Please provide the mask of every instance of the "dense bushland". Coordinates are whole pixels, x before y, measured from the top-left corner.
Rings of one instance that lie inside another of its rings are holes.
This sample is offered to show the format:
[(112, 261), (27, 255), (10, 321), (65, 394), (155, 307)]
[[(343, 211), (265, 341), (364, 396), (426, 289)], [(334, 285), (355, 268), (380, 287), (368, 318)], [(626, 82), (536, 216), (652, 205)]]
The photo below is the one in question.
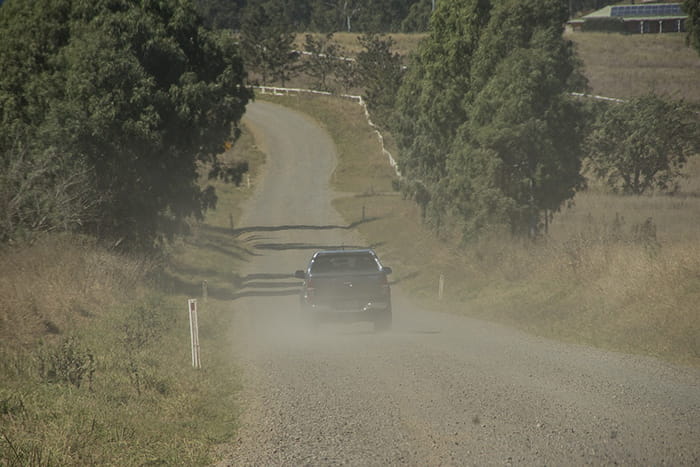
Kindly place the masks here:
[(0, 9), (0, 117), (4, 125), (0, 140), (0, 213), (0, 241), (6, 242), (25, 237), (31, 231), (76, 230), (131, 247), (150, 248), (156, 241), (182, 231), (187, 217), (199, 217), (217, 202), (213, 188), (198, 185), (198, 171), (202, 163), (210, 168), (209, 176), (236, 180), (246, 168), (244, 164), (225, 167), (216, 159), (226, 143), (236, 139), (237, 125), (252, 94), (245, 86), (246, 75), (236, 46), (231, 37), (205, 29), (191, 2), (121, 1), (76, 2), (9, 0)]

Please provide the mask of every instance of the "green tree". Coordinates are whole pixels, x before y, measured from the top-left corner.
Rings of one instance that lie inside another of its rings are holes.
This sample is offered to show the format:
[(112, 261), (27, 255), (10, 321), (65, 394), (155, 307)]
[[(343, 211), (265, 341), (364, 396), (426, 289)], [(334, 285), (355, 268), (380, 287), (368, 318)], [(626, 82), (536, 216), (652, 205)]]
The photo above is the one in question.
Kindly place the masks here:
[(467, 238), (492, 225), (506, 225), (515, 234), (537, 233), (542, 219), (558, 209), (565, 200), (571, 198), (582, 182), (579, 170), (584, 129), (579, 106), (568, 98), (567, 91), (583, 84), (571, 44), (562, 39), (562, 26), (568, 14), (559, 0), (505, 0), (492, 4), (488, 0), (456, 1), (440, 1), (430, 21), (430, 35), (422, 45), (399, 94), (395, 132), (401, 151), (400, 167), (407, 176), (422, 181), (430, 192), (429, 210), (437, 224), (445, 214), (454, 213), (463, 225)]
[(246, 0), (196, 0), (197, 7), (205, 22), (208, 27), (217, 29), (222, 28), (236, 30), (240, 29), (241, 24), (240, 21), (243, 9), (246, 4)]
[(446, 160), (458, 129), (467, 119), (468, 99), (473, 56), (478, 46), (481, 33), (488, 22), (491, 6), (489, 1), (481, 0), (462, 1), (441, 1), (431, 20), (430, 35), (420, 44), (418, 52), (412, 59), (397, 96), (394, 132), (400, 147), (400, 169), (407, 177), (422, 180), (431, 190), (447, 175)]
[(407, 15), (401, 23), (401, 30), (404, 32), (422, 32), (427, 30), (430, 18), (433, 10), (431, 0), (419, 0), (411, 5)]
[(334, 72), (334, 77), (337, 84), (342, 88), (344, 92), (348, 93), (351, 89), (357, 85), (358, 79), (357, 64), (356, 60), (348, 59), (342, 59), (336, 63), (336, 68)]
[[(483, 220), (508, 225), (513, 233), (537, 234), (543, 215), (557, 211), (564, 200), (571, 199), (584, 182), (580, 174), (581, 162), (581, 146), (584, 134), (583, 115), (577, 104), (561, 93), (562, 83), (555, 70), (557, 63), (537, 49), (519, 48), (502, 60), (486, 86), (477, 96), (472, 107), (469, 120), (459, 133), (449, 157), (451, 183), (476, 176), (480, 177), (480, 188), (469, 193), (469, 187), (456, 186), (453, 203), (459, 204), (463, 195), (468, 194), (466, 205), (475, 202), (481, 204), (482, 191), (486, 185), (489, 209), (478, 213)], [(470, 165), (468, 159), (478, 152), (477, 160), (487, 156), (494, 160), (484, 166), (495, 169), (490, 171)], [(466, 228), (469, 233), (479, 231), (480, 222)], [(470, 170), (459, 170), (463, 164)]]
[(686, 40), (688, 44), (692, 46), (700, 54), (700, 0), (685, 0), (682, 7), (688, 16), (686, 23), (686, 28), (688, 32)]
[(357, 55), (357, 71), (359, 83), (364, 89), (364, 97), (370, 110), (378, 122), (385, 124), (395, 105), (396, 98), (403, 76), (402, 60), (399, 54), (391, 51), (395, 41), (390, 37), (385, 37), (375, 34), (366, 34), (359, 37), (358, 41), (363, 48)]
[(681, 175), (681, 170), (689, 157), (700, 152), (700, 124), (697, 116), (697, 112), (681, 101), (670, 101), (654, 94), (633, 99), (624, 103), (610, 104), (608, 109), (601, 114), (587, 140), (588, 155), (594, 174), (600, 177), (614, 190), (619, 190), (627, 194), (641, 194), (652, 189), (665, 190), (674, 190), (678, 179)]
[(268, 84), (269, 80), (279, 81), (283, 84), (289, 79), (295, 70), (294, 64), (298, 57), (293, 48), (295, 36), (280, 14), (268, 12), (262, 5), (248, 8), (242, 22), (240, 38), (242, 55), (247, 68), (259, 74), (263, 84)]
[(317, 38), (310, 34), (305, 35), (304, 50), (306, 53), (301, 69), (314, 80), (314, 87), (321, 90), (329, 90), (328, 78), (332, 75), (339, 69), (340, 64), (343, 60), (344, 50), (333, 38), (333, 32)]
[(212, 187), (201, 189), (198, 183), (200, 166), (210, 167), (212, 176), (231, 178), (244, 167), (222, 167), (217, 158), (225, 141), (235, 137), (237, 124), (252, 93), (245, 87), (245, 73), (234, 41), (226, 35), (215, 34), (205, 29), (192, 4), (186, 1), (114, 0), (83, 3), (66, 0), (38, 0), (34, 2), (11, 1), (0, 9), (0, 66), (5, 72), (0, 80), (1, 117), (8, 131), (0, 138), (3, 166), (10, 167), (21, 157), (36, 161), (39, 169), (50, 154), (49, 173), (57, 176), (44, 181), (43, 188), (71, 186), (69, 172), (74, 167), (85, 174), (85, 193), (95, 193), (95, 208), (80, 228), (103, 238), (120, 239), (123, 244), (150, 248), (155, 240), (179, 232), (189, 216), (199, 217), (217, 201)]
[(313, 11), (312, 22), (319, 30), (327, 32), (344, 31), (351, 32), (357, 30), (353, 22), (362, 12), (370, 6), (367, 0), (316, 0), (313, 4)]

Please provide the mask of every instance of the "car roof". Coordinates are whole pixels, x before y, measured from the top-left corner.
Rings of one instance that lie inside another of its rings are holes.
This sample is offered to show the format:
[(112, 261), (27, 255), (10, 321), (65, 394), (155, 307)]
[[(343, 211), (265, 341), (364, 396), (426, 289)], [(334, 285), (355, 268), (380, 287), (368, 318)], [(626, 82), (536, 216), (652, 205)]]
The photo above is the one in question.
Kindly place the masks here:
[(371, 249), (358, 249), (342, 249), (324, 250), (318, 251), (312, 256), (315, 257), (321, 255), (331, 255), (354, 254), (370, 254), (376, 257), (376, 253)]

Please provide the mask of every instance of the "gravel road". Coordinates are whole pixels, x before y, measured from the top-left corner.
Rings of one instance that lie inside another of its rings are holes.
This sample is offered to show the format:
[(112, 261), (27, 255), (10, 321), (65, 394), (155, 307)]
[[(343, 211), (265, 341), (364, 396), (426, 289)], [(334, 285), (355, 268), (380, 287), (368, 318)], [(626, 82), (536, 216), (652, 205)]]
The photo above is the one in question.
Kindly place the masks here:
[(232, 350), (244, 373), (242, 425), (238, 437), (222, 450), (222, 465), (581, 465), (585, 464), (670, 465), (700, 465), (700, 369), (677, 367), (649, 358), (614, 353), (536, 338), (509, 328), (477, 320), (416, 309), (397, 285), (394, 289), (394, 328), (387, 334), (375, 334), (370, 323), (323, 325), (315, 334), (298, 323), (298, 282), (290, 274), (303, 267), (314, 250), (331, 246), (364, 244), (356, 232), (348, 228), (332, 207), (329, 182), (336, 159), (333, 142), (325, 131), (305, 116), (269, 103), (260, 102), (250, 105), (246, 116), (268, 155), (266, 172), (246, 207), (239, 234), (254, 254), (243, 272), (245, 287), (235, 301), (237, 338)]

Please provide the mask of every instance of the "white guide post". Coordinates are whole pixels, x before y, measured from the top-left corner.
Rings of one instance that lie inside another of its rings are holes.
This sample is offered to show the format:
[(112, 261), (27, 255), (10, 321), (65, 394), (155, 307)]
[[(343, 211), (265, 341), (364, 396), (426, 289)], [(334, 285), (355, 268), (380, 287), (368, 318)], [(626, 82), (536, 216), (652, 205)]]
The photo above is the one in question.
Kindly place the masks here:
[(196, 299), (195, 299), (188, 299), (188, 306), (191, 337), (192, 361), (192, 366), (197, 369), (201, 369), (200, 353), (200, 349), (198, 331), (197, 301)]

